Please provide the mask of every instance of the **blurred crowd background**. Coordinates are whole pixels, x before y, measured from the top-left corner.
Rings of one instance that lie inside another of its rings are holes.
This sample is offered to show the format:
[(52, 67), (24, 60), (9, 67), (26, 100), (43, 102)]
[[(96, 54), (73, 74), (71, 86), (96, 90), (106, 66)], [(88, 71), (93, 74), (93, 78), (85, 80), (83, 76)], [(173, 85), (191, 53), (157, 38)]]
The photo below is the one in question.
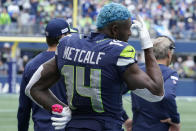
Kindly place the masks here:
[[(126, 6), (130, 11), (132, 15), (132, 19), (135, 19), (137, 13), (143, 17), (152, 37), (156, 37), (158, 35), (166, 35), (171, 36), (173, 40), (192, 41), (196, 41), (196, 0), (111, 0), (114, 2), (119, 2)], [(73, 0), (0, 0), (0, 36), (44, 36), (44, 29), (46, 25), (51, 18), (59, 17), (63, 17), (71, 24), (72, 22)], [(78, 0), (79, 4), (78, 9), (78, 28), (80, 32), (86, 34), (96, 29), (95, 22), (96, 24), (96, 17), (101, 7), (107, 3), (112, 1), (108, 0)], [(184, 55), (178, 54), (174, 60), (173, 67), (177, 70), (181, 77), (185, 78), (190, 77), (195, 78), (196, 72), (195, 55)], [(7, 62), (9, 61), (10, 57), (10, 44), (6, 42), (0, 50), (0, 74), (7, 75), (8, 66)], [(17, 59), (17, 70), (20, 75), (23, 71), (25, 65), (32, 56), (21, 52)], [(132, 39), (138, 39), (138, 33), (136, 29), (132, 31)]]
[[(0, 5), (0, 24), (1, 28), (0, 35), (5, 35), (40, 36), (44, 35), (44, 27), (51, 18), (58, 17), (62, 17), (72, 23), (73, 0), (1, 0)], [(196, 0), (112, 0), (118, 2), (119, 2), (125, 5), (129, 9), (132, 14), (133, 19), (135, 18), (135, 14), (140, 14), (144, 18), (147, 25), (153, 34), (160, 33), (171, 33), (174, 39), (196, 40)], [(79, 5), (78, 7), (79, 13), (78, 20), (79, 18), (78, 27), (82, 33), (87, 33), (95, 29), (95, 25), (96, 17), (100, 9), (105, 3), (110, 2), (109, 0), (79, 0)], [(137, 32), (133, 32), (133, 36), (137, 37), (138, 36)]]

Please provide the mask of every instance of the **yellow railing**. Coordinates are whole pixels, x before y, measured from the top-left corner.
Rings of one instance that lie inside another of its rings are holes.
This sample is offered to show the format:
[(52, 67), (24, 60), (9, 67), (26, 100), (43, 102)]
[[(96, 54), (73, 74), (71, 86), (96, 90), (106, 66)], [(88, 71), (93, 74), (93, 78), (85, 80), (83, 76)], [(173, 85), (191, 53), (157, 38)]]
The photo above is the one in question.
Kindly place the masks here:
[(46, 43), (46, 41), (45, 37), (19, 37), (5, 36), (0, 36), (0, 42), (25, 42), (40, 43)]
[(78, 0), (73, 0), (73, 16), (72, 14), (73, 22), (73, 27), (77, 28), (75, 27), (77, 27), (77, 23), (78, 11)]
[(0, 42), (14, 42), (14, 43), (11, 48), (11, 57), (14, 58), (15, 58), (16, 54), (16, 50), (18, 46), (19, 43), (23, 43), (27, 42), (32, 43), (46, 43), (46, 41), (45, 37), (19, 37), (5, 36), (0, 36)]

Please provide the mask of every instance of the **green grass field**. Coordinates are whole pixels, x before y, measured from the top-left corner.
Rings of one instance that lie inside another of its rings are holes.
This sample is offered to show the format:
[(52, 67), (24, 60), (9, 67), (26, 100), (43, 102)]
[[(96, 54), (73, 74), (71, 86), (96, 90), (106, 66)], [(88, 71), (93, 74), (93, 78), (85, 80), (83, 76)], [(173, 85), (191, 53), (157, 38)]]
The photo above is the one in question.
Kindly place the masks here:
[[(18, 95), (0, 95), (0, 131), (17, 131), (17, 117), (16, 119), (18, 104)], [(196, 98), (179, 98), (177, 99), (178, 109), (181, 115), (181, 131), (196, 131)], [(123, 102), (125, 109), (131, 118), (132, 115), (131, 112), (130, 98), (126, 96), (125, 98), (124, 96)], [(33, 124), (31, 120), (30, 124), (30, 128), (29, 131), (33, 131)]]

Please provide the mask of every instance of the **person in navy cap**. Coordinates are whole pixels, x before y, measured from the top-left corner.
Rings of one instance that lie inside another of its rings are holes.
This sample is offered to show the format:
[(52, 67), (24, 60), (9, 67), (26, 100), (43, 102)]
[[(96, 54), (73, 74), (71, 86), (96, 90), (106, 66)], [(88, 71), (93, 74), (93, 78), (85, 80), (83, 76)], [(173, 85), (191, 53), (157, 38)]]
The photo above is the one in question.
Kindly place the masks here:
[[(24, 71), (21, 84), (20, 87), (20, 91), (19, 104), (17, 116), (18, 122), (18, 131), (28, 131), (31, 111), (32, 109), (32, 117), (34, 124), (34, 131), (53, 131), (55, 130), (53, 126), (52, 127), (52, 122), (51, 120), (52, 114), (50, 113), (46, 110), (41, 108), (25, 95), (25, 89), (30, 79), (39, 66), (50, 59), (55, 56), (55, 53), (56, 47), (60, 39), (65, 36), (71, 33), (77, 32), (79, 30), (70, 28), (69, 24), (63, 19), (61, 18), (54, 18), (48, 23), (45, 29), (46, 43), (47, 41), (48, 48), (47, 50), (42, 52), (35, 57), (30, 61), (27, 64)], [(66, 98), (64, 83), (59, 80), (51, 89), (52, 93), (56, 95), (57, 98), (66, 103), (67, 103)], [(59, 131), (63, 131), (65, 129), (63, 129)]]

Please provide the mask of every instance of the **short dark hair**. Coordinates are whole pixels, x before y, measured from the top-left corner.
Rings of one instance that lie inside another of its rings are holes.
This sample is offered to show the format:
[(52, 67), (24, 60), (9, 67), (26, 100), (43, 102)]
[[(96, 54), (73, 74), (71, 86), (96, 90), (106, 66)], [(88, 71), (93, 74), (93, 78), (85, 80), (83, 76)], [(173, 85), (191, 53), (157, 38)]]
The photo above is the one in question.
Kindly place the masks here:
[(61, 37), (62, 36), (57, 36), (59, 37), (46, 37), (46, 41), (49, 47), (56, 46), (58, 44), (59, 40)]

